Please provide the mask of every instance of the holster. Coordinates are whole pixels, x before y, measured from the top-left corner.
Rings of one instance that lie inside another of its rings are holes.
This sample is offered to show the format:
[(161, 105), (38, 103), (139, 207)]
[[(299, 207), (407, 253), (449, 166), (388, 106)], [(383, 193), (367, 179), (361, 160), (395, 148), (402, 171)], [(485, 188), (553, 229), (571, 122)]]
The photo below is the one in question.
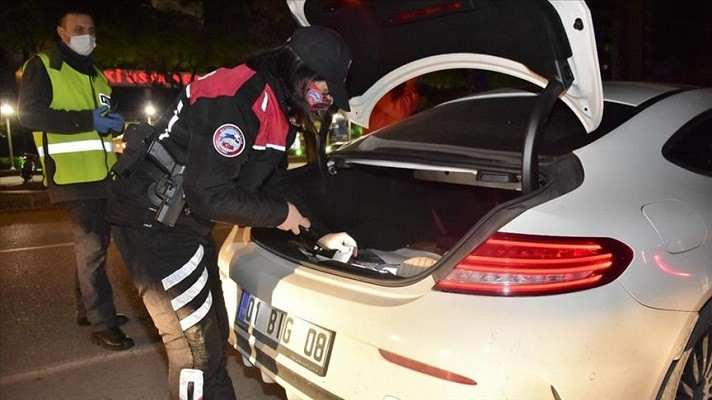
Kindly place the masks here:
[[(153, 126), (144, 122), (131, 124), (127, 127), (123, 139), (127, 143), (124, 151), (112, 168), (116, 180), (126, 180), (135, 172), (140, 170), (142, 175), (154, 182), (149, 184), (145, 193), (151, 203), (155, 208), (154, 220), (170, 227), (174, 226), (178, 218), (185, 208), (185, 203), (183, 187), (183, 173), (185, 166), (176, 162), (173, 156), (158, 139), (158, 130)], [(139, 185), (132, 185), (129, 179), (123, 187), (127, 188), (135, 186), (143, 187), (139, 182), (135, 182)]]
[(154, 140), (149, 147), (147, 151), (147, 160), (150, 160), (154, 167), (158, 167), (165, 174), (161, 178), (150, 185), (148, 191), (148, 196), (151, 201), (157, 208), (155, 216), (156, 221), (171, 227), (174, 226), (178, 218), (185, 208), (185, 202), (183, 186), (183, 173), (185, 169), (184, 165), (177, 163), (175, 159), (159, 140)]

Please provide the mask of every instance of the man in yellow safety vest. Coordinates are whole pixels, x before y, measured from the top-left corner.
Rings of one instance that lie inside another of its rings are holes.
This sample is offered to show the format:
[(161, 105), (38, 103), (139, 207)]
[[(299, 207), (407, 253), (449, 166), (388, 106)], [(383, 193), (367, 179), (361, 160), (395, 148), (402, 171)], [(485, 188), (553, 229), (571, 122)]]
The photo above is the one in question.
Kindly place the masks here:
[(35, 55), (25, 65), (19, 91), (19, 117), (22, 124), (32, 130), (37, 150), (44, 168), (44, 181), (51, 204), (62, 204), (71, 218), (76, 262), (75, 288), (77, 324), (92, 326), (91, 340), (109, 350), (123, 350), (132, 347), (135, 343), (118, 327), (129, 320), (125, 315), (117, 314), (114, 304), (112, 288), (106, 273), (106, 259), (110, 238), (110, 227), (105, 219), (110, 179), (110, 169), (116, 160), (111, 139), (124, 129), (124, 117), (110, 110), (111, 89), (106, 78), (90, 56), (96, 44), (95, 27), (92, 16), (83, 10), (71, 9), (62, 14), (57, 29), (60, 40), (46, 52)]

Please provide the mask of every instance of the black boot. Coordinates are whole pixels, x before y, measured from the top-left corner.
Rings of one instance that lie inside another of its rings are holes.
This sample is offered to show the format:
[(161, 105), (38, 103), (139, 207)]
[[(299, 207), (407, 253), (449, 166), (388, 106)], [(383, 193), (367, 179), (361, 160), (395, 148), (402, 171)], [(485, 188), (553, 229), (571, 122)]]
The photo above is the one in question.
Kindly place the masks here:
[(93, 342), (109, 350), (115, 351), (128, 349), (134, 346), (133, 340), (125, 335), (123, 331), (118, 326), (107, 330), (91, 333), (91, 338)]
[[(83, 316), (77, 315), (77, 317), (76, 321), (79, 326), (90, 326), (91, 324), (87, 317), (84, 314)], [(126, 315), (116, 313), (116, 321), (118, 326), (121, 326), (127, 323), (129, 319)]]

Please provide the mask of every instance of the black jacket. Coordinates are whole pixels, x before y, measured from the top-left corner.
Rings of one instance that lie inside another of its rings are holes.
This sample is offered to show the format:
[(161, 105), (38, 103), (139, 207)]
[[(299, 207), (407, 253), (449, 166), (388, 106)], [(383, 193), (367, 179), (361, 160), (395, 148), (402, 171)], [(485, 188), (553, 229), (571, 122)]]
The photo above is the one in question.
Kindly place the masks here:
[[(296, 129), (287, 119), (285, 97), (281, 86), (273, 76), (253, 71), (245, 65), (229, 69), (220, 69), (188, 85), (176, 101), (175, 106), (164, 114), (157, 125), (160, 141), (179, 163), (185, 165), (183, 188), (189, 212), (181, 216), (173, 229), (204, 234), (212, 229), (213, 221), (246, 226), (277, 226), (287, 217), (287, 202), (281, 198), (262, 191), (263, 184), (275, 174), (286, 169), (286, 151), (294, 140)], [(113, 184), (109, 218), (113, 224), (168, 229), (163, 225), (152, 221), (151, 201), (147, 195), (150, 184), (156, 180), (140, 169), (126, 179), (119, 179)]]

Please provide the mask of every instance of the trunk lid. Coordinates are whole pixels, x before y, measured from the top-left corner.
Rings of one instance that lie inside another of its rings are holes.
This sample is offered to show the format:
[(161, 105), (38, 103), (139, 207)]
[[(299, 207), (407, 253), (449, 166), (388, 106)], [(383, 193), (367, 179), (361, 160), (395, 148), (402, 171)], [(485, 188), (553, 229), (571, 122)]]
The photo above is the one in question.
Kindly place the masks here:
[(584, 1), (553, 1), (539, 0), (523, 1), (501, 0), (479, 1), (449, 0), (377, 0), (286, 0), (298, 24), (326, 26), (340, 33), (351, 48), (353, 60), (346, 83), (351, 97), (349, 118), (359, 125), (368, 126), (369, 116), (376, 102), (389, 90), (408, 79), (430, 72), (449, 69), (480, 69), (504, 73), (545, 88), (553, 80), (562, 81), (563, 90), (558, 95), (575, 114), (587, 132), (593, 131), (601, 121), (603, 106), (601, 79), (591, 16)]

